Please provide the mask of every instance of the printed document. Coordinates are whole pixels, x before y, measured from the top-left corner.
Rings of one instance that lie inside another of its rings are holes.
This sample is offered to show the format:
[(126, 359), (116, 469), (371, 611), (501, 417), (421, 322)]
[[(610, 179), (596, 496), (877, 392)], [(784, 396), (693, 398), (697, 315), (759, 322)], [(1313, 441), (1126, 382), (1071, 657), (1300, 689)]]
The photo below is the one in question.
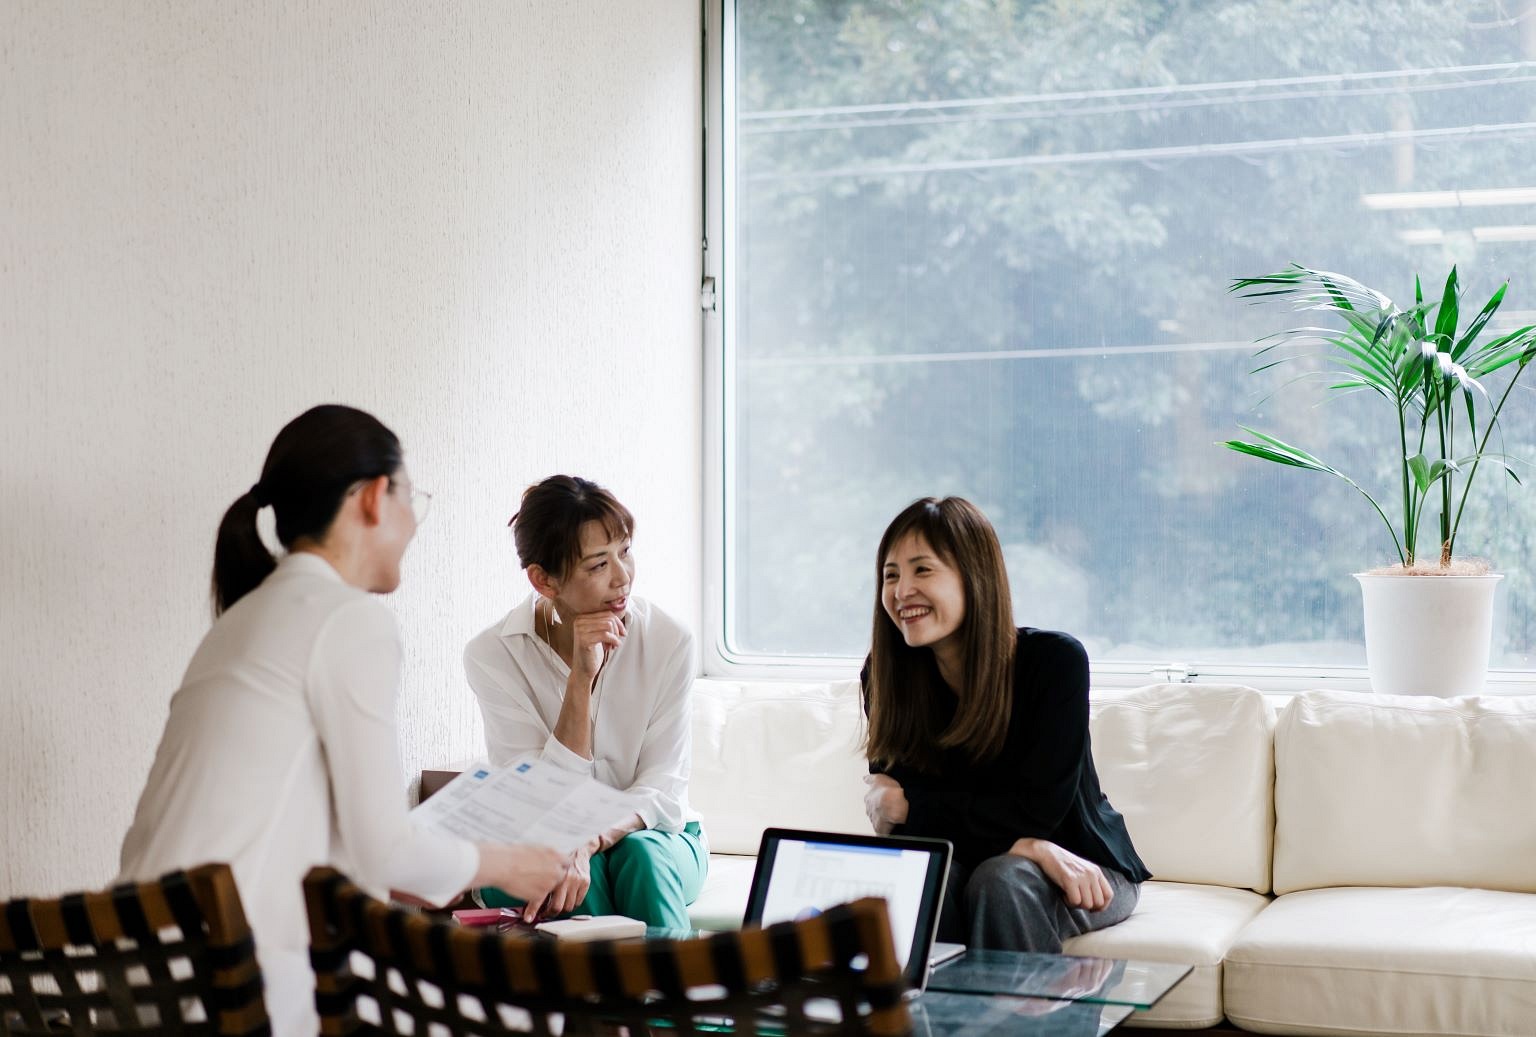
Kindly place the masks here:
[(576, 774), (545, 762), (527, 761), (499, 769), (486, 764), (473, 765), (412, 811), (412, 816), (424, 825), (477, 842), (540, 844), (568, 853), (639, 812), (634, 798), (583, 775)]

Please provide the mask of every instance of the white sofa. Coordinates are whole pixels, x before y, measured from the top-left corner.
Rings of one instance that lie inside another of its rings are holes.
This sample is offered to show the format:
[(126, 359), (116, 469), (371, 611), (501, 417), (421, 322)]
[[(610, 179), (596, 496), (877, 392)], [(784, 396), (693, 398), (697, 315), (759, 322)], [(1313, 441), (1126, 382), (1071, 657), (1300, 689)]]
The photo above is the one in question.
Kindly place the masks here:
[[(1195, 970), (1157, 1008), (1134, 1018), (1135, 1024), (1183, 1029), (1228, 1023), (1260, 1033), (1356, 1035), (1536, 1035), (1536, 699), (1394, 698), (1335, 692), (1309, 692), (1279, 706), (1249, 687), (1161, 685), (1095, 698), (1091, 712), (1094, 755), (1104, 789), (1126, 819), (1136, 846), (1156, 878), (1145, 884), (1136, 914), (1118, 926), (1069, 941), (1068, 953), (1189, 963)], [(868, 833), (862, 807), (861, 713), (856, 682), (789, 685), (700, 681), (696, 691), (692, 800), (702, 814), (713, 854), (709, 879), (691, 914), (696, 926), (715, 929), (739, 925), (761, 830), (769, 825)]]

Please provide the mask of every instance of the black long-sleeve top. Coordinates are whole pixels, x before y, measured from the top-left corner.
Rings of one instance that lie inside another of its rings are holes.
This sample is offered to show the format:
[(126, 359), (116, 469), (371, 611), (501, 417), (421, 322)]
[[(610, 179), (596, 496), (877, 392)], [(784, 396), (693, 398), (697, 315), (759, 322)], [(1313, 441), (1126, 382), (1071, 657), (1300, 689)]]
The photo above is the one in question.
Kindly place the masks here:
[[(1019, 628), (1014, 669), (1014, 698), (1005, 744), (998, 755), (978, 765), (961, 749), (941, 750), (937, 772), (925, 772), (906, 765), (870, 766), (871, 773), (887, 773), (902, 786), (908, 805), (907, 821), (895, 829), (897, 833), (950, 839), (957, 860), (972, 868), (987, 858), (1006, 853), (1017, 838), (1045, 839), (1101, 866), (1114, 867), (1135, 882), (1152, 877), (1134, 849), (1123, 819), (1102, 793), (1091, 755), (1088, 722), (1089, 671), (1086, 650), (1073, 636), (1059, 632)], [(957, 700), (947, 700), (943, 724), (951, 722)], [(866, 713), (868, 708), (866, 667), (864, 675)]]

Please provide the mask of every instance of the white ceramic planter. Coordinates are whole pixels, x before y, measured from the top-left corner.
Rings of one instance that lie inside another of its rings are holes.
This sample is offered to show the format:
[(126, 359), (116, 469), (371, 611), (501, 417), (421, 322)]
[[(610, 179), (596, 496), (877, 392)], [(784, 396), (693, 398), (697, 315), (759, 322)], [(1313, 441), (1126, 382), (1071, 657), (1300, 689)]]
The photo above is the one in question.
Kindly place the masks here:
[(1373, 690), (1380, 694), (1456, 696), (1483, 692), (1490, 650), (1494, 593), (1502, 575), (1399, 575), (1356, 573), (1363, 595), (1367, 663)]

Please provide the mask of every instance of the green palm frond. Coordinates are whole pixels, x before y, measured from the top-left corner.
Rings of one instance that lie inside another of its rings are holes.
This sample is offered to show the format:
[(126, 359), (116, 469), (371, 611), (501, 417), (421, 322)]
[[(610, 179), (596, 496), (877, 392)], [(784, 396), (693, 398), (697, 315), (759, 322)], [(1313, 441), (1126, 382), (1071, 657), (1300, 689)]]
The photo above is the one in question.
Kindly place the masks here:
[[(1422, 281), (1415, 276), (1412, 307), (1399, 308), (1386, 295), (1347, 276), (1293, 264), (1276, 273), (1233, 280), (1229, 292), (1252, 303), (1284, 303), (1293, 311), (1327, 314), (1329, 321), (1280, 330), (1258, 341), (1256, 374), (1303, 362), (1316, 366), (1286, 383), (1321, 377), (1331, 395), (1367, 392), (1389, 403), (1397, 433), (1401, 527), (1390, 520), (1376, 498), (1340, 471), (1299, 447), (1242, 425), (1250, 440), (1225, 440), (1225, 448), (1273, 463), (1327, 474), (1347, 482), (1366, 498), (1387, 527), (1402, 562), (1412, 565), (1422, 515), (1432, 494), (1438, 498), (1442, 561), (1448, 561), (1471, 485), (1484, 459), (1519, 479), (1508, 461), (1485, 451), (1516, 381), (1536, 356), (1536, 325), (1525, 326), (1484, 342), (1479, 342), (1504, 301), (1508, 283), (1501, 284), (1461, 331), (1463, 284), (1453, 265), (1436, 297), (1426, 303)], [(1498, 401), (1493, 402), (1482, 380), (1511, 365), (1518, 365)], [(1458, 458), (1451, 455), (1458, 435), (1470, 435), (1476, 452)], [(1453, 490), (1460, 484), (1460, 504), (1454, 507)]]

